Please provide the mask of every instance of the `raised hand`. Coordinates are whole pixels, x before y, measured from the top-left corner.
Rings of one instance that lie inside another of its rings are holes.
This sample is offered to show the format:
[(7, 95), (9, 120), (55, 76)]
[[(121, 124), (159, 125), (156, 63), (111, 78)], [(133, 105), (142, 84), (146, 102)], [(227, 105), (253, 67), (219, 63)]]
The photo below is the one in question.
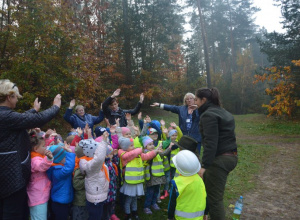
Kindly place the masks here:
[(34, 109), (38, 112), (39, 111), (41, 106), (41, 102), (38, 102), (38, 98), (36, 98), (33, 105), (34, 105)]
[(161, 127), (165, 127), (165, 122), (162, 118), (162, 120), (160, 120)]
[(118, 88), (118, 89), (114, 91), (113, 95), (110, 97), (114, 98), (118, 96), (119, 96), (121, 89)]
[(142, 112), (139, 112), (138, 116), (138, 120), (142, 120)]
[(54, 99), (53, 104), (54, 105), (55, 105), (59, 107), (60, 109), (61, 105), (61, 95), (59, 94), (58, 93)]
[(45, 157), (46, 155), (48, 159), (52, 160), (53, 159), (53, 155), (51, 151), (47, 150), (45, 152)]
[(108, 139), (109, 133), (106, 131), (105, 131), (102, 136), (103, 137), (102, 140), (107, 141), (108, 141)]
[(88, 123), (87, 122), (84, 129), (84, 133), (88, 133), (88, 129), (89, 129)]
[(62, 147), (64, 150), (68, 152), (72, 152), (71, 148), (70, 150), (70, 145), (66, 143), (68, 142), (64, 141), (64, 146)]
[(142, 92), (140, 95), (140, 101), (138, 102), (143, 103), (144, 99), (144, 94)]
[(77, 133), (79, 137), (83, 134), (83, 131), (81, 127), (78, 127), (76, 130)]
[(116, 129), (117, 125), (116, 124), (111, 126), (110, 127), (110, 131), (112, 134), (116, 132)]
[(172, 128), (176, 129), (177, 126), (175, 122), (171, 122), (170, 125)]
[(72, 99), (70, 102), (69, 108), (72, 109), (75, 105), (75, 99)]
[(88, 137), (89, 139), (94, 137), (92, 135), (92, 130), (93, 129), (89, 128), (87, 130)]
[(156, 102), (155, 102), (151, 105), (149, 106), (153, 107), (159, 107), (160, 104)]
[(172, 147), (172, 146), (176, 145), (172, 142), (171, 142), (168, 148), (171, 149)]

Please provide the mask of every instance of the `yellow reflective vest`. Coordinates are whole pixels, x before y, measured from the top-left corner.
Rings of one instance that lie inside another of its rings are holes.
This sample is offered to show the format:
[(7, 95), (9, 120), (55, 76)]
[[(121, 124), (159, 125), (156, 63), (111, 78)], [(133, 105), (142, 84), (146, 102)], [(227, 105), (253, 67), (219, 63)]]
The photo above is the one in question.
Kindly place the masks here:
[[(159, 154), (157, 154), (153, 159), (151, 167), (151, 175), (159, 177), (165, 175), (164, 172), (163, 160), (161, 158)], [(145, 178), (146, 180), (150, 180), (150, 165), (148, 164), (145, 168)]]
[(175, 217), (176, 220), (183, 220), (187, 219), (194, 220), (203, 220), (204, 213), (206, 206), (206, 193), (205, 186), (203, 181), (197, 173), (195, 175), (187, 177), (181, 175), (175, 178), (174, 178), (179, 194), (176, 200), (176, 204)]
[(143, 183), (144, 181), (144, 169), (143, 162), (140, 156), (131, 161), (126, 165), (125, 172), (125, 179), (126, 183), (131, 184), (136, 184)]
[(175, 166), (173, 162), (173, 157), (181, 150), (178, 148), (176, 149), (171, 151), (170, 166), (174, 168), (175, 168)]

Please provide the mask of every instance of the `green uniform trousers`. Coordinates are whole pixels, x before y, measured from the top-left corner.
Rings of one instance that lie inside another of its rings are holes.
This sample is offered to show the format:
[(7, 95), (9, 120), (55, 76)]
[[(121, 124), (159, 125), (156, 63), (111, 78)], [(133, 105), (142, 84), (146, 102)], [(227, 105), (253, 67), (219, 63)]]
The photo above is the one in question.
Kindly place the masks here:
[(207, 195), (207, 206), (210, 217), (211, 220), (225, 220), (225, 211), (223, 201), (224, 192), (228, 174), (237, 166), (238, 157), (233, 155), (232, 156), (224, 155), (220, 155), (215, 158), (211, 166), (207, 168), (204, 174), (204, 181), (206, 189)]

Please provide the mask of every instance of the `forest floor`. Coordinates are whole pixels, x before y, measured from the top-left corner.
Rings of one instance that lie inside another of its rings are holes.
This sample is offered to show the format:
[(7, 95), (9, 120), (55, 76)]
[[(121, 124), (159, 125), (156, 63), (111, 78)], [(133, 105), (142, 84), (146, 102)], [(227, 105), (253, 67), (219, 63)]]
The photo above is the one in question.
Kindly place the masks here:
[[(275, 122), (270, 119), (262, 118), (262, 115), (252, 115), (246, 120), (245, 116), (236, 116), (237, 126), (241, 128), (237, 130), (237, 141), (239, 145), (245, 144), (270, 146), (271, 152), (267, 153), (265, 158), (258, 158), (260, 166), (259, 172), (252, 177), (250, 181), (254, 182), (255, 186), (247, 192), (243, 193), (244, 201), (244, 207), (241, 219), (300, 219), (300, 134), (299, 122)], [(250, 132), (260, 123), (260, 130)], [(247, 125), (247, 121), (251, 121), (253, 127)], [(276, 123), (282, 124), (277, 126)], [(227, 216), (228, 220), (231, 218)]]

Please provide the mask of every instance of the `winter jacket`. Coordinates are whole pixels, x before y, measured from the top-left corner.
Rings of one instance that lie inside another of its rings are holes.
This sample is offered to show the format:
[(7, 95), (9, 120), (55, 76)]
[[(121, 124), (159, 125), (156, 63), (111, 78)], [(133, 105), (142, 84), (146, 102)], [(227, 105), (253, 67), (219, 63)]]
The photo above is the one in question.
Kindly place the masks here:
[(183, 134), (183, 135), (187, 135), (192, 137), (199, 142), (201, 142), (201, 137), (199, 129), (200, 114), (197, 110), (193, 111), (192, 116), (192, 125), (189, 131), (188, 132), (186, 122), (188, 115), (188, 106), (184, 105), (185, 106), (178, 106), (163, 104), (163, 109), (178, 114), (179, 118), (179, 126)]
[(119, 124), (120, 122), (120, 127), (125, 127), (127, 126), (127, 122), (125, 114), (128, 113), (129, 113), (132, 115), (134, 115), (138, 113), (139, 112), (142, 105), (142, 103), (138, 102), (138, 103), (134, 109), (126, 110), (124, 110), (119, 107), (120, 108), (116, 111), (112, 111), (109, 107), (109, 105), (113, 98), (109, 97), (103, 102), (102, 107), (105, 117), (110, 121), (108, 122), (112, 125), (113, 125), (117, 122), (114, 121), (118, 118), (120, 118)]
[(36, 157), (31, 158), (31, 175), (29, 184), (27, 186), (28, 202), (28, 206), (30, 207), (42, 204), (48, 202), (50, 196), (51, 182), (48, 177), (46, 173), (47, 170), (51, 167), (53, 160), (49, 160), (46, 156), (44, 157), (34, 156)]
[(203, 141), (202, 141), (204, 149), (203, 153), (202, 162), (202, 167), (207, 168), (211, 165), (215, 157), (224, 153), (230, 151), (237, 149), (236, 139), (234, 130), (235, 128), (235, 122), (233, 116), (229, 112), (222, 108), (214, 104), (208, 101), (202, 105), (199, 109), (201, 114), (200, 123), (200, 130), (202, 135)]
[[(109, 185), (109, 181), (106, 179), (105, 172), (102, 168), (105, 158), (106, 154), (106, 150), (108, 145), (105, 141), (101, 141), (103, 142), (100, 142), (95, 152), (94, 157), (92, 160), (88, 161), (84, 159), (81, 159), (79, 163), (80, 168), (81, 172), (85, 174), (85, 183), (86, 197), (87, 201), (88, 201), (92, 203), (99, 203), (105, 201), (107, 198), (108, 189)], [(108, 167), (104, 166), (108, 174)]]
[(106, 202), (107, 203), (111, 202), (116, 201), (117, 190), (118, 182), (118, 171), (117, 169), (119, 165), (119, 158), (117, 155), (113, 155), (112, 161), (109, 157), (107, 158), (105, 158), (105, 163), (108, 168), (109, 172), (109, 176), (110, 178), (108, 196)]
[(93, 132), (93, 126), (99, 123), (104, 120), (104, 115), (102, 110), (100, 110), (99, 115), (100, 116), (93, 116), (90, 114), (84, 113), (86, 114), (82, 117), (81, 117), (76, 114), (72, 114), (72, 109), (67, 108), (67, 109), (63, 117), (74, 129), (78, 129), (76, 128), (81, 127), (82, 129), (86, 126), (86, 122), (92, 130)]
[(9, 108), (4, 106), (0, 106), (0, 184), (0, 199), (3, 199), (20, 190), (26, 186), (30, 178), (31, 170), (31, 161), (30, 154), (31, 146), (29, 136), (26, 129), (41, 127), (51, 120), (59, 111), (59, 107), (55, 105), (48, 109), (39, 113), (32, 109), (24, 113), (18, 113)]
[(82, 173), (81, 172), (80, 168), (77, 168), (76, 170), (75, 168), (73, 180), (74, 196), (73, 205), (78, 206), (86, 206), (85, 186), (85, 175)]
[(52, 183), (51, 193), (51, 197), (52, 201), (57, 202), (63, 204), (68, 204), (72, 202), (73, 200), (74, 194), (73, 190), (72, 181), (73, 173), (75, 165), (75, 155), (76, 154), (67, 152), (66, 155), (66, 161), (64, 165), (65, 166), (60, 165), (52, 166), (47, 172), (47, 174)]

